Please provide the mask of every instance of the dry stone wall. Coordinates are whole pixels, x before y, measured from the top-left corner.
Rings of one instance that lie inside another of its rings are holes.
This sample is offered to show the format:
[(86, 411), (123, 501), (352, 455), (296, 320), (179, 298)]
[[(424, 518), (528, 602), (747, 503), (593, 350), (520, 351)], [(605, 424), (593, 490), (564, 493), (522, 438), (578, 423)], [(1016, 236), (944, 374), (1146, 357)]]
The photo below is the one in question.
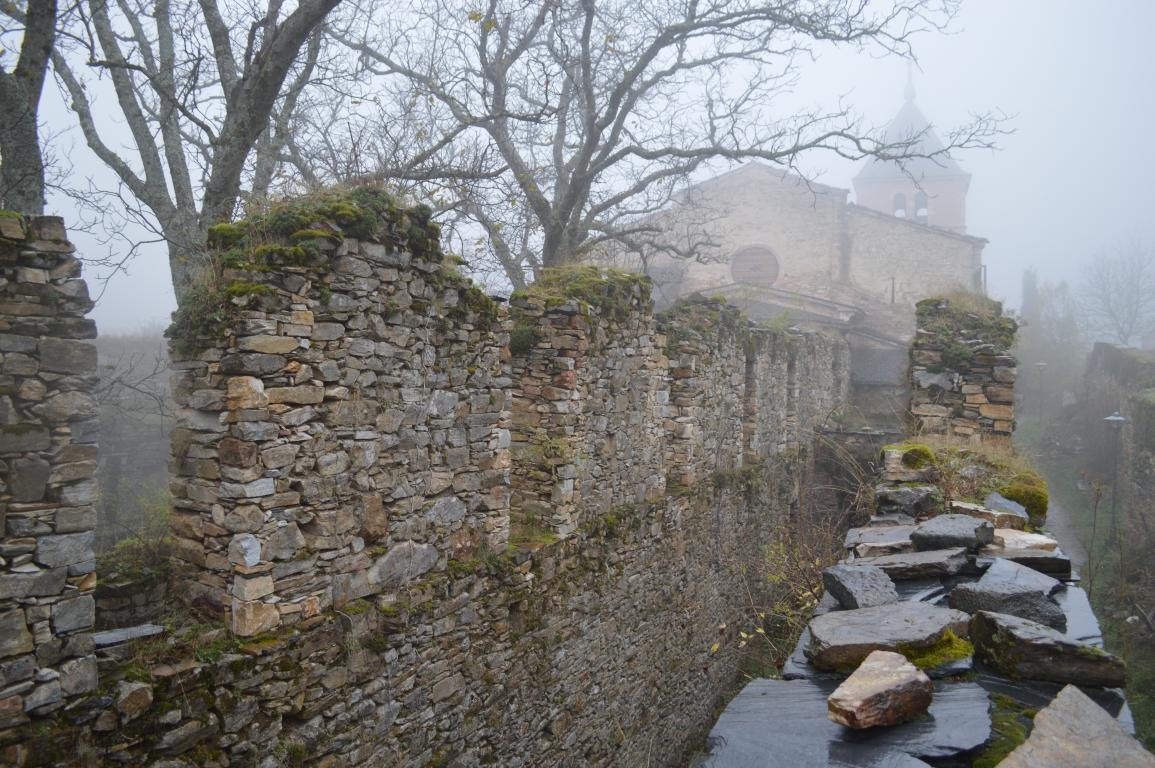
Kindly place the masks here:
[(324, 236), (313, 244), (315, 259), (229, 273), (225, 328), (183, 351), (175, 383), (182, 425), (174, 437), (174, 593), (199, 612), (227, 616), (227, 626), (197, 623), (158, 636), (156, 627), (96, 634), (101, 690), (39, 720), (0, 727), (0, 763), (21, 766), (76, 765), (253, 766), (298, 765), (673, 765), (698, 743), (738, 669), (740, 636), (765, 552), (787, 517), (797, 513), (812, 433), (846, 399), (849, 377), (843, 340), (751, 329), (734, 311), (714, 301), (690, 302), (655, 320), (641, 282), (613, 277), (573, 299), (518, 295), (507, 315), (456, 275), (437, 253)]
[(84, 316), (93, 307), (61, 220), (53, 217), (24, 218), (0, 214), (0, 478), (0, 672), (0, 730), (16, 727), (61, 709), (72, 699), (97, 688), (97, 667), (90, 633), (94, 623), (94, 509), (97, 429), (96, 374), (95, 324)]
[(250, 636), (305, 619), (364, 596), (389, 590), (484, 546), (500, 551), (508, 538), (508, 375), (490, 302), (478, 298), (442, 264), (377, 244), (349, 239), (317, 242), (328, 256), (323, 267), (290, 267), (258, 274), (226, 273), (225, 280), (258, 280), (265, 289), (249, 300), (228, 335), (228, 342), (180, 363), (175, 389), (182, 426), (175, 438), (178, 473), (173, 521), (178, 577), (188, 586), (192, 600), (227, 611), (236, 634)]
[(1001, 304), (971, 295), (964, 300), (941, 298), (923, 300), (917, 304), (917, 330), (911, 350), (910, 386), (911, 392), (910, 410), (916, 434), (945, 434), (985, 440), (1009, 440), (1014, 430), (1014, 386), (1017, 376), (1017, 360), (1009, 353), (1017, 326), (1014, 319), (1003, 317)]

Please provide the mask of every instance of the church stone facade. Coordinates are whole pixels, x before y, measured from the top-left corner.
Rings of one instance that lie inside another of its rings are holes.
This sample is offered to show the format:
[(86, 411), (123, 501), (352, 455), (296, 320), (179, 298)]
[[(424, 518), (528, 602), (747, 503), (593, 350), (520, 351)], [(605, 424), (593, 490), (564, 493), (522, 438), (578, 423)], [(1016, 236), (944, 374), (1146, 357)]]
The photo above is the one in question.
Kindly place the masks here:
[[(850, 191), (814, 183), (764, 164), (751, 163), (687, 189), (670, 209), (655, 217), (678, 251), (694, 250), (695, 260), (659, 253), (632, 267), (644, 269), (654, 280), (659, 305), (692, 293), (723, 297), (739, 305), (754, 319), (769, 320), (785, 316), (798, 325), (838, 330), (849, 340), (858, 407), (874, 422), (897, 417), (904, 406), (908, 345), (914, 333), (914, 303), (929, 296), (961, 290), (984, 291), (982, 253), (986, 240), (966, 234), (965, 201), (970, 178), (952, 159), (910, 161), (904, 170), (892, 162), (871, 160), (854, 179), (856, 203), (849, 202)], [(943, 148), (908, 91), (906, 103), (886, 131), (887, 142), (911, 141), (918, 154), (931, 154)]]

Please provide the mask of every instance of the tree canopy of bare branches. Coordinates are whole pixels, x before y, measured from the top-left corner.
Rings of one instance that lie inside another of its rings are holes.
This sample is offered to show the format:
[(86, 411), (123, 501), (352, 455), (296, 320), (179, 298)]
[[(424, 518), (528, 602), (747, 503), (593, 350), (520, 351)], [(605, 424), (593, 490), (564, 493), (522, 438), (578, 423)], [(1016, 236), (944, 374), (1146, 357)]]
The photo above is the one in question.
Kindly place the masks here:
[[(285, 126), (320, 57), (322, 23), (341, 0), (299, 0), (289, 12), (281, 0), (250, 4), (223, 3), (216, 0), (81, 0), (65, 18), (58, 45), (49, 47), (53, 69), (68, 97), (88, 147), (111, 170), (133, 204), (143, 205), (142, 217), (167, 243), (174, 287), (180, 297), (203, 266), (205, 232), (209, 226), (233, 215), (246, 177), (260, 190), (270, 184), (285, 143)], [(0, 0), (0, 9), (9, 19), (32, 26), (33, 14)], [(253, 164), (254, 148), (264, 152)]]
[(1079, 291), (1078, 299), (1088, 331), (1094, 336), (1123, 345), (1138, 343), (1144, 335), (1155, 332), (1155, 249), (1139, 243), (1134, 243), (1096, 257), (1086, 269)]
[[(376, 170), (386, 177), (440, 182), (439, 194), (457, 201), (446, 203), (484, 230), (488, 253), (518, 286), (527, 271), (575, 260), (613, 241), (635, 249), (655, 234), (646, 222), (696, 170), (713, 161), (761, 160), (792, 168), (803, 153), (824, 150), (848, 157), (909, 158), (920, 137), (892, 144), (874, 137), (847, 108), (782, 114), (778, 98), (796, 82), (800, 63), (829, 45), (846, 45), (911, 57), (914, 35), (949, 23), (956, 3), (921, 0), (881, 3), (856, 0), (491, 0), (479, 5), (456, 0), (424, 0), (390, 7), (364, 21), (361, 33), (341, 36), (381, 85), (379, 103), (386, 112), (398, 104), (397, 119), (386, 118), (378, 131), (354, 130), (362, 155), (370, 155), (360, 170)], [(988, 145), (998, 126), (987, 115), (950, 136), (943, 151)]]
[(26, 12), (20, 12), (24, 27), (20, 48), (14, 64), (10, 70), (3, 60), (10, 55), (6, 52), (0, 53), (0, 207), (21, 212), (43, 214), (45, 198), (45, 175), (43, 155), (38, 134), (38, 117), (41, 95), (56, 32), (57, 0), (28, 0)]

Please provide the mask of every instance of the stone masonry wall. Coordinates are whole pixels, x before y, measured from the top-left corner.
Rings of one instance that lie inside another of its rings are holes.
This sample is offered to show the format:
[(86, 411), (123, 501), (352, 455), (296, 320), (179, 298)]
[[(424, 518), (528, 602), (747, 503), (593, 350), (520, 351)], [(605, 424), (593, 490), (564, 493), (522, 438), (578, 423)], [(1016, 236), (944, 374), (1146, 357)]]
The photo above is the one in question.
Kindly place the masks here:
[(323, 239), (318, 246), (330, 250), (324, 268), (292, 267), (255, 274), (226, 272), (225, 280), (258, 280), (270, 290), (249, 301), (222, 348), (212, 348), (183, 363), (174, 388), (182, 425), (174, 439), (178, 472), (172, 521), (177, 557), (176, 569), (194, 601), (228, 611), (235, 633), (250, 636), (305, 619), (364, 596), (390, 590), (484, 544), (499, 551), (508, 539), (508, 444), (506, 396), (509, 381), (492, 321), (468, 306), (470, 294), (442, 265), (373, 243), (346, 239), (338, 247)]
[(955, 299), (926, 299), (917, 305), (918, 328), (911, 350), (911, 413), (917, 434), (946, 434), (978, 439), (1010, 439), (1014, 429), (1014, 383), (1017, 377), (1017, 362), (1009, 352), (1017, 325), (1013, 319), (1003, 317), (1000, 304), (976, 296), (966, 305)]
[(751, 329), (733, 310), (713, 301), (690, 302), (657, 321), (636, 281), (608, 278), (619, 303), (610, 308), (591, 295), (558, 301), (518, 297), (508, 320), (439, 259), (362, 241), (319, 241), (322, 257), (308, 264), (230, 274), (232, 312), (220, 343), (187, 352), (176, 386), (183, 426), (175, 438), (174, 591), (199, 610), (228, 614), (228, 628), (193, 623), (159, 638), (126, 642), (126, 632), (100, 634), (101, 692), (51, 716), (50, 727), (0, 728), (0, 763), (16, 765), (313, 766), (676, 765), (698, 744), (738, 670), (740, 631), (752, 632), (765, 550), (798, 511), (812, 433), (848, 395), (848, 356), (842, 339)]
[(94, 506), (97, 439), (96, 369), (95, 324), (84, 316), (93, 307), (61, 221), (53, 217), (22, 218), (7, 213), (0, 216), (0, 672), (0, 732), (47, 716), (97, 687), (97, 667), (90, 635), (94, 622)]

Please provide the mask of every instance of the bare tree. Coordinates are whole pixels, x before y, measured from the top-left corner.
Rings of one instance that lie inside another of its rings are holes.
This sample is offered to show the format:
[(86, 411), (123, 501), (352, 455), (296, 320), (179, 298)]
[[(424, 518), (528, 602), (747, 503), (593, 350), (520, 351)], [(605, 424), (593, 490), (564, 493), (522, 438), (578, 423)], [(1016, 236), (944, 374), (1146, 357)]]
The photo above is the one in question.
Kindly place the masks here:
[[(361, 34), (342, 37), (383, 85), (383, 102), (425, 109), (427, 119), (406, 161), (390, 163), (396, 153), (383, 149), (382, 174), (404, 178), (433, 178), (460, 159), (459, 146), (484, 136), (486, 172), (502, 182), (468, 186), (468, 213), (493, 245), (492, 255), (518, 285), (524, 270), (573, 261), (609, 242), (636, 241), (655, 234), (646, 216), (663, 207), (689, 176), (708, 162), (760, 159), (791, 168), (805, 151), (826, 150), (851, 158), (873, 156), (891, 160), (912, 156), (920, 136), (892, 144), (871, 137), (848, 109), (776, 116), (776, 98), (795, 84), (799, 63), (826, 45), (848, 45), (911, 56), (910, 39), (920, 31), (940, 28), (950, 20), (956, 3), (916, 0), (884, 4), (838, 0), (649, 0), (628, 3), (599, 0), (489, 0), (480, 7), (457, 0), (422, 0), (366, 20)], [(997, 127), (984, 115), (950, 137), (942, 154), (961, 147), (986, 146)]]
[[(222, 3), (209, 0), (88, 0), (79, 4), (62, 36), (69, 44), (52, 51), (52, 66), (69, 98), (87, 144), (147, 213), (142, 217), (167, 243), (174, 287), (180, 298), (204, 265), (204, 241), (208, 226), (233, 216), (254, 149), (262, 141), (267, 157), (255, 165), (256, 184), (270, 184), (284, 144), (285, 126), (318, 60), (321, 25), (341, 0), (299, 0), (291, 12), (285, 12), (283, 0), (268, 0), (266, 5)], [(6, 0), (0, 0), (0, 12), (21, 23), (32, 18)]]
[(1090, 333), (1122, 345), (1138, 343), (1143, 336), (1155, 330), (1155, 249), (1140, 243), (1134, 243), (1107, 254), (1102, 254), (1094, 259), (1087, 269), (1079, 291), (1079, 303), (1085, 323)]
[[(10, 71), (6, 65), (0, 66), (0, 207), (33, 214), (43, 214), (45, 199), (45, 174), (43, 154), (38, 133), (38, 111), (43, 85), (55, 40), (57, 16), (56, 0), (28, 0), (26, 12), (21, 12), (24, 28), (18, 56)], [(8, 56), (7, 52), (0, 52), (0, 63)]]

